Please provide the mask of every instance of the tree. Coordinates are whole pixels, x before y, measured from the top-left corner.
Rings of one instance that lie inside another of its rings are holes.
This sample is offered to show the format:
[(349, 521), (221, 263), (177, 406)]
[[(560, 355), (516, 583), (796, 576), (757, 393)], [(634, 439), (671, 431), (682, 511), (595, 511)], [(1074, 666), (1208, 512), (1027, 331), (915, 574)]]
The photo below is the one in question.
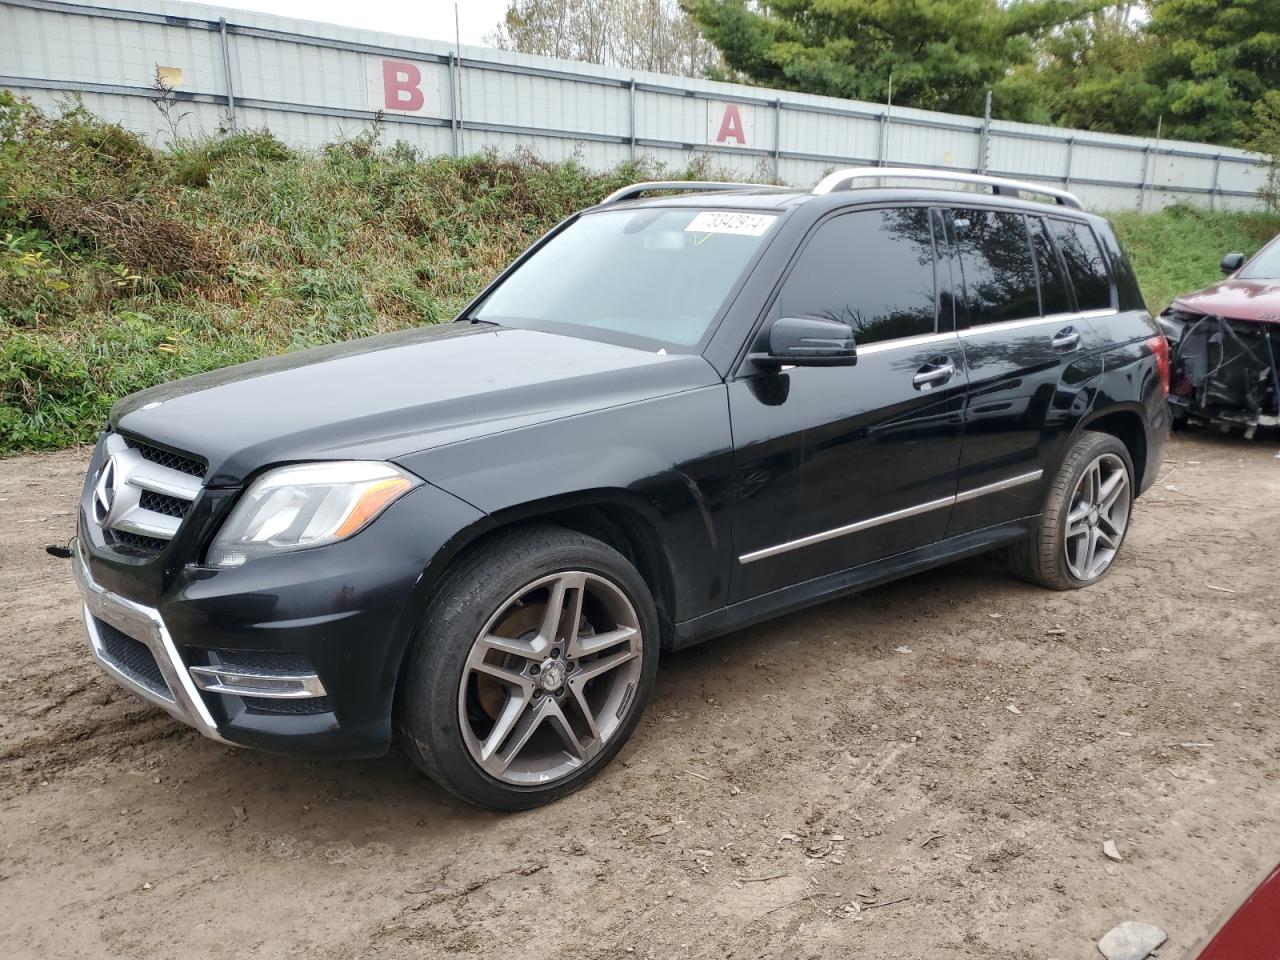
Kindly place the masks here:
[(1280, 211), (1280, 90), (1269, 90), (1253, 105), (1251, 121), (1248, 126), (1249, 132), (1242, 144), (1247, 148), (1263, 154), (1269, 158), (1269, 169), (1267, 182), (1260, 191), (1264, 200), (1272, 210)]
[(994, 89), (999, 115), (1016, 119), (1036, 119), (1025, 81), (1012, 68), (1034, 63), (1037, 40), (1052, 31), (1114, 5), (1114, 0), (936, 0), (773, 0), (766, 6), (742, 0), (683, 0), (684, 8), (721, 51), (728, 66), (750, 80), (771, 87), (864, 100), (885, 101), (892, 74), (893, 102), (921, 108), (971, 114), (981, 113), (986, 89)]
[(1026, 85), (1042, 122), (1085, 129), (1132, 134), (1152, 132), (1156, 125), (1155, 101), (1160, 91), (1147, 77), (1147, 69), (1156, 45), (1128, 4), (1099, 12), (1050, 32), (1040, 43), (1036, 63), (1021, 66), (1014, 74)]
[(702, 78), (719, 66), (720, 58), (716, 48), (704, 38), (675, 0), (511, 0), (502, 24), (487, 40), (502, 49), (628, 68)]
[(1280, 88), (1280, 0), (1152, 0), (1150, 21), (1147, 28), (1157, 46), (1146, 76), (1158, 89), (1151, 107), (1164, 118), (1164, 130), (1172, 137), (1221, 143), (1234, 143), (1242, 134), (1239, 124), (1268, 91)]

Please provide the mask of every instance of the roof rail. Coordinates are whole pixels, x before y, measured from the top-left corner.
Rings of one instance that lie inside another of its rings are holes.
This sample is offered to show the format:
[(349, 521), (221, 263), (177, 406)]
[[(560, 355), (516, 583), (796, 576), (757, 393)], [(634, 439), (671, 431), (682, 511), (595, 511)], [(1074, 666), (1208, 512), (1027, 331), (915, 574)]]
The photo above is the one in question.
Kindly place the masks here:
[(858, 167), (835, 171), (821, 180), (813, 189), (813, 194), (824, 194), (853, 187), (855, 181), (870, 179), (907, 179), (942, 180), (991, 186), (993, 194), (1015, 196), (1026, 193), (1051, 197), (1057, 204), (1083, 210), (1083, 205), (1075, 195), (1067, 191), (1039, 184), (1000, 177), (938, 168)]
[(772, 191), (784, 191), (788, 188), (760, 184), (708, 181), (652, 181), (636, 183), (620, 189), (607, 196), (599, 205), (607, 205), (634, 199), (644, 193), (662, 191), (709, 192), (746, 189)]

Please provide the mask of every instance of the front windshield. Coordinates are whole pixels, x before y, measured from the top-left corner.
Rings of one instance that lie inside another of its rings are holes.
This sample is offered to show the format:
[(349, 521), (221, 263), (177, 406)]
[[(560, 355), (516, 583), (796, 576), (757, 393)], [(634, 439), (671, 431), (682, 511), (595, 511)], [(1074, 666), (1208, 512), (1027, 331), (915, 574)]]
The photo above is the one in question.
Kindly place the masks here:
[(1236, 275), (1241, 279), (1280, 279), (1280, 238), (1276, 238), (1266, 247)]
[(549, 240), (485, 299), (469, 318), (512, 326), (591, 336), (593, 332), (637, 345), (681, 351), (700, 343), (734, 284), (776, 220), (778, 215), (746, 211), (651, 208), (588, 213)]

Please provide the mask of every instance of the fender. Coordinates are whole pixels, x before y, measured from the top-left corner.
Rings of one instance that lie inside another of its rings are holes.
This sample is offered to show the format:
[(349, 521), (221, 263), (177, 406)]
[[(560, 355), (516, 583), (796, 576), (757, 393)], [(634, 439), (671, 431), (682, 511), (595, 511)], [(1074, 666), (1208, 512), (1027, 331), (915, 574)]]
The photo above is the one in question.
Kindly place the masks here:
[[(1158, 471), (1167, 425), (1167, 410), (1154, 355), (1148, 340), (1144, 338), (1109, 347), (1104, 354), (1104, 371), (1088, 411), (1078, 422), (1062, 446), (1054, 452), (1051, 462), (1054, 472), (1085, 429), (1102, 429), (1119, 437), (1127, 445), (1134, 463), (1137, 484), (1136, 497), (1150, 488)], [(1153, 324), (1145, 314), (1144, 319)]]
[[(671, 618), (690, 619), (726, 603), (731, 555), (731, 441), (725, 384), (717, 384), (440, 447), (400, 459), (402, 465), (485, 513), (486, 519), (452, 538), (459, 550), (495, 529), (574, 509), (617, 506), (642, 520), (660, 548), (671, 590)], [(433, 559), (431, 568), (445, 566)]]

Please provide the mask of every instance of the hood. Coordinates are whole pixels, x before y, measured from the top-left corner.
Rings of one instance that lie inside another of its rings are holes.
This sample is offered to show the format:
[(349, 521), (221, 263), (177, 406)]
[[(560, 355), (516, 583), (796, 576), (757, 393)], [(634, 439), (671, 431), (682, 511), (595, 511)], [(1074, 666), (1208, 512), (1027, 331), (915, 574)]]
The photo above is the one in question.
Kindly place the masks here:
[(1229, 319), (1280, 324), (1280, 280), (1264, 280), (1227, 279), (1196, 292), (1184, 295), (1175, 299), (1172, 306), (1176, 309), (1204, 315), (1219, 316)]
[(263, 465), (309, 459), (390, 459), (461, 440), (708, 385), (720, 379), (702, 356), (666, 354), (536, 331), (459, 323), (451, 323), (290, 353), (198, 375), (148, 389), (121, 400), (111, 411), (113, 428), (207, 459), (209, 485), (233, 485)]

